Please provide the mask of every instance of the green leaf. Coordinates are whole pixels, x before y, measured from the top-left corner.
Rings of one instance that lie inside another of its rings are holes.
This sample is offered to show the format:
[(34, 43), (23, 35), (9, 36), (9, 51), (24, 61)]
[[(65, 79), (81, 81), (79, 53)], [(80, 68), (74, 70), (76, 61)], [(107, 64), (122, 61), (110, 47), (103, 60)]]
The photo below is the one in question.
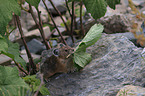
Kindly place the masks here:
[(91, 60), (91, 55), (82, 51), (80, 52), (75, 52), (74, 54), (74, 58), (75, 64), (76, 64), (83, 68), (85, 65), (86, 67), (86, 63), (87, 65)]
[(6, 38), (3, 38), (0, 34), (0, 54), (2, 51), (5, 52), (8, 50), (8, 45), (5, 39)]
[(21, 10), (17, 2), (17, 0), (0, 0), (0, 15), (1, 13), (0, 18), (0, 33), (3, 37), (6, 31), (6, 27), (9, 22), (12, 18), (12, 15), (13, 11), (16, 15), (20, 15), (21, 14)]
[(28, 90), (30, 89), (28, 85), (24, 82), (24, 80), (19, 77), (19, 73), (17, 68), (15, 67), (8, 67), (0, 66), (0, 96), (25, 96), (27, 91)]
[(26, 2), (30, 4), (36, 8), (38, 8), (38, 7), (40, 0), (26, 0)]
[(94, 43), (98, 41), (97, 40), (101, 37), (101, 33), (103, 32), (104, 27), (100, 24), (96, 25), (98, 24), (96, 24), (92, 26), (89, 31), (80, 43), (79, 46), (78, 45), (76, 49), (77, 51), (80, 50), (84, 50), (84, 52), (86, 48), (94, 44), (96, 44)]
[[(41, 82), (40, 79), (36, 78), (36, 75), (33, 75), (24, 77), (23, 78), (25, 81), (26, 82), (31, 86), (33, 86), (33, 88), (32, 88), (34, 92), (38, 90), (39, 87)], [(43, 95), (49, 95), (49, 91), (48, 90), (45, 86), (46, 85), (42, 85), (40, 89), (40, 93)]]
[[(5, 44), (5, 46), (3, 46), (3, 50), (1, 50), (0, 51), (2, 54), (6, 55), (14, 60), (18, 63), (22, 65), (21, 66), (25, 69), (26, 69), (26, 63), (20, 56), (19, 49), (19, 45), (16, 43), (12, 43), (9, 39), (8, 41), (8, 37), (7, 39), (6, 37), (2, 39), (5, 39), (1, 41), (1, 38), (0, 41), (0, 45), (2, 42), (2, 45)], [(5, 51), (4, 49), (5, 47)], [(1, 46), (0, 48), (1, 49)]]
[(110, 8), (115, 9), (115, 5), (120, 3), (120, 0), (106, 0), (106, 1)]
[(74, 60), (75, 64), (80, 65), (78, 66), (83, 67), (91, 61), (91, 55), (85, 52), (87, 47), (91, 46), (91, 45), (95, 44), (96, 41), (97, 43), (97, 39), (98, 41), (101, 36), (102, 31), (103, 32), (104, 27), (100, 24), (96, 25), (98, 24), (96, 24), (92, 26), (89, 31), (84, 38), (80, 43), (75, 49), (74, 56)]
[(105, 15), (107, 8), (106, 10), (107, 5), (105, 1), (106, 0), (83, 0), (84, 3), (87, 10), (87, 12), (91, 13), (92, 17), (95, 19), (97, 19)]
[(43, 85), (40, 89), (40, 93), (43, 95), (50, 95), (49, 90), (48, 92), (48, 88), (47, 88)]

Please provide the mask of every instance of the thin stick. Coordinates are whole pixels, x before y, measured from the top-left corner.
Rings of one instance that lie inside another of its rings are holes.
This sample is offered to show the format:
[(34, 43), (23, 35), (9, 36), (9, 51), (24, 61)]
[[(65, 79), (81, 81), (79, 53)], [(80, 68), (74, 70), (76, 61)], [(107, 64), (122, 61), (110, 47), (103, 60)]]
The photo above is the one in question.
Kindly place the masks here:
[(56, 23), (55, 23), (52, 15), (46, 4), (44, 0), (42, 0), (44, 5), (45, 6), (47, 11), (49, 14), (54, 25), (60, 36), (63, 42), (63, 43), (67, 45), (67, 44), (59, 30), (57, 26), (56, 27)]
[(14, 60), (13, 60), (18, 68), (27, 75), (31, 75), (29, 74), (28, 73), (25, 69), (24, 69)]
[(31, 14), (33, 19), (38, 27), (39, 30), (43, 40), (46, 47), (46, 49), (50, 49), (51, 48), (49, 44), (47, 42), (45, 38), (44, 31), (42, 25), (42, 21), (40, 15), (40, 13), (38, 9), (36, 9), (38, 13), (39, 22), (38, 22), (36, 17), (33, 12), (31, 5), (29, 3), (29, 11)]
[(82, 21), (82, 0), (80, 2), (80, 20), (81, 32), (84, 38), (85, 32), (84, 34), (84, 29)]
[(21, 38), (25, 47), (28, 58), (31, 68), (29, 71), (33, 71), (31, 72), (36, 73), (36, 67), (33, 61), (33, 59), (29, 50), (27, 46), (23, 32), (20, 21), (19, 16), (15, 15), (14, 14), (16, 22), (21, 36)]
[(68, 2), (69, 1), (65, 0), (66, 6), (69, 13), (71, 17), (72, 15), (69, 8), (68, 3)]
[(72, 3), (72, 10), (71, 23), (71, 31), (70, 35), (73, 43), (74, 43), (73, 35), (73, 31), (74, 19), (74, 0)]
[(67, 32), (71, 32), (70, 31), (66, 23), (63, 18), (61, 13), (60, 12), (55, 6), (52, 1), (53, 0), (49, 0), (49, 1), (55, 10), (59, 15), (63, 22), (66, 28)]

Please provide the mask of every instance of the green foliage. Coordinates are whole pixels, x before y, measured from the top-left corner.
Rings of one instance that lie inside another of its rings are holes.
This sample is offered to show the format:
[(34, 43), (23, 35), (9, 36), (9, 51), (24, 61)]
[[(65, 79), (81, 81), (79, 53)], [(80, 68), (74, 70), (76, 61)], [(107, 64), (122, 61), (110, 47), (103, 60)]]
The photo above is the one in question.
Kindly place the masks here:
[(86, 48), (94, 44), (95, 44), (95, 41), (96, 43), (101, 36), (102, 31), (103, 32), (104, 27), (100, 24), (97, 25), (96, 23), (95, 25), (93, 25), (82, 41), (80, 43), (75, 49), (74, 56), (74, 60), (75, 64), (79, 65), (80, 67), (84, 67), (85, 65), (91, 61), (91, 55), (87, 53), (84, 52), (86, 52)]
[[(88, 13), (92, 13), (91, 14), (94, 19), (102, 18), (100, 17), (104, 16), (107, 10), (106, 8), (108, 4), (110, 8), (115, 9), (115, 5), (120, 3), (120, 0), (82, 0), (83, 2), (84, 3)], [(68, 0), (69, 2), (76, 1), (80, 2), (81, 0)]]
[(25, 83), (23, 79), (19, 77), (19, 73), (17, 68), (15, 67), (8, 67), (0, 66), (0, 96), (25, 96), (27, 91), (29, 90), (29, 86)]
[[(35, 75), (30, 75), (32, 76), (27, 76), (22, 78), (26, 81), (25, 82), (31, 86), (32, 86), (31, 91), (34, 90), (35, 93), (38, 89), (40, 85), (41, 81), (35, 77), (37, 76)], [(48, 90), (45, 86), (46, 85), (42, 85), (40, 89), (40, 93), (43, 95), (49, 95), (49, 91)]]
[(0, 52), (3, 52), (1, 51), (6, 52), (8, 49), (8, 45), (5, 39), (5, 38), (0, 35), (0, 46), (1, 44), (0, 48)]
[(19, 45), (17, 43), (13, 43), (9, 40), (8, 39), (7, 37), (2, 37), (0, 34), (0, 46), (1, 44), (0, 49), (0, 53), (1, 53), (11, 58), (16, 62), (22, 65), (24, 69), (25, 67), (26, 69), (26, 63), (20, 56), (19, 49)]
[(92, 17), (95, 19), (97, 19), (105, 15), (107, 8), (106, 10), (107, 5), (105, 1), (106, 0), (83, 0), (84, 3), (87, 10), (87, 12), (91, 13)]
[(26, 2), (30, 4), (36, 8), (38, 8), (38, 7), (40, 0), (26, 0)]
[(0, 15), (1, 13), (0, 18), (0, 33), (3, 37), (6, 31), (6, 27), (9, 22), (12, 18), (12, 14), (13, 12), (18, 15), (20, 15), (21, 10), (20, 9), (19, 4), (18, 6), (17, 0), (0, 0), (0, 5), (1, 3), (0, 8)]
[(120, 3), (120, 0), (106, 0), (106, 1), (110, 8), (115, 9), (115, 5)]

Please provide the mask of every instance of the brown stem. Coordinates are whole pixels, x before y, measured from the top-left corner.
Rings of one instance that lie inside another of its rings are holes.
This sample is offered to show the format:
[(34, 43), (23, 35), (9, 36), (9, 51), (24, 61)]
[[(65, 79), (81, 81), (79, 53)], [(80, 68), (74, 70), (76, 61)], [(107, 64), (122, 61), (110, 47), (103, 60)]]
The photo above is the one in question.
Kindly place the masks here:
[(82, 21), (82, 1), (80, 1), (80, 20), (81, 32), (84, 38), (85, 32), (84, 34), (84, 29)]
[(72, 3), (72, 10), (71, 23), (71, 31), (70, 35), (73, 43), (74, 43), (73, 35), (73, 31), (74, 19), (74, 0)]
[(29, 71), (32, 71), (32, 75), (34, 73), (36, 73), (36, 67), (33, 61), (33, 59), (29, 50), (26, 43), (24, 35), (22, 29), (20, 21), (19, 16), (15, 15), (14, 14), (16, 22), (21, 36), (21, 38), (25, 47), (28, 58), (31, 68)]
[(44, 5), (45, 6), (47, 11), (49, 14), (54, 25), (60, 36), (63, 42), (63, 43), (67, 45), (67, 44), (59, 30), (57, 26), (56, 27), (56, 23), (55, 23), (52, 15), (46, 4), (44, 0), (42, 0)]
[(70, 32), (68, 27), (62, 16), (62, 14), (60, 12), (55, 6), (52, 1), (53, 0), (49, 0), (51, 4), (55, 10), (59, 15), (63, 22), (66, 28), (67, 32)]
[(69, 13), (71, 17), (72, 15), (69, 8), (68, 3), (68, 2), (69, 1), (65, 0), (66, 6)]
[(47, 50), (51, 48), (49, 44), (47, 42), (45, 38), (44, 31), (42, 25), (42, 21), (40, 15), (40, 13), (37, 7), (36, 9), (38, 13), (39, 23), (36, 17), (33, 12), (31, 5), (29, 3), (29, 10), (33, 19), (38, 27), (39, 30), (45, 45)]
[(14, 61), (16, 60), (13, 60), (18, 68), (27, 75), (31, 75), (29, 74), (28, 73), (25, 69), (24, 69), (16, 62)]

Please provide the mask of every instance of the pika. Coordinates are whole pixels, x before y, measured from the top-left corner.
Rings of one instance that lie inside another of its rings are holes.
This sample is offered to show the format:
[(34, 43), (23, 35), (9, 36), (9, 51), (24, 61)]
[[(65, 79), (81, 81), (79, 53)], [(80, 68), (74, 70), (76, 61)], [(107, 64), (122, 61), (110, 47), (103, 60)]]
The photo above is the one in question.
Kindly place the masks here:
[(58, 47), (56, 48), (51, 48), (53, 49), (43, 51), (41, 55), (42, 56), (42, 60), (40, 64), (40, 73), (43, 74), (43, 78), (46, 80), (51, 76), (55, 74), (56, 73), (62, 73), (73, 72), (75, 70), (74, 66), (73, 59), (72, 55), (69, 55), (73, 53), (74, 49), (61, 43), (60, 43)]

